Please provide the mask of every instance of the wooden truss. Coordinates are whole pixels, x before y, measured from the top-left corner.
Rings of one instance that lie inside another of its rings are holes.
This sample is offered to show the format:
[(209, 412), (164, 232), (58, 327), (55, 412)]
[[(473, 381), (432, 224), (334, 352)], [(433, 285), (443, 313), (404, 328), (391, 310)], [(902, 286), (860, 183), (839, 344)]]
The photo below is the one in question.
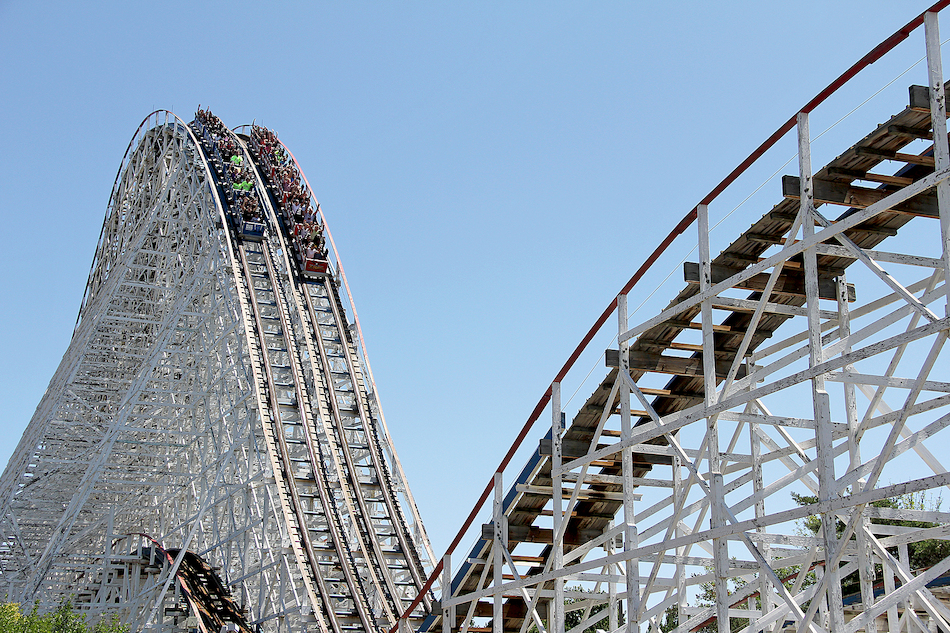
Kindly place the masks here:
[[(607, 351), (608, 374), (567, 426), (562, 419), (559, 381), (551, 388), (551, 430), (507, 494), (497, 473), (493, 518), (469, 555), (458, 562), (444, 557), (441, 613), (425, 626), (446, 631), (565, 631), (565, 608), (580, 614), (569, 633), (595, 626), (612, 631), (697, 630), (716, 622), (719, 630), (768, 631), (950, 631), (950, 612), (941, 586), (950, 571), (950, 557), (915, 570), (908, 553), (916, 542), (950, 538), (950, 513), (930, 507), (880, 507), (879, 501), (945, 489), (950, 481), (941, 444), (950, 438), (950, 366), (945, 346), (950, 326), (950, 161), (936, 13), (925, 19), (930, 86), (910, 88), (910, 105), (816, 173), (811, 167), (808, 111), (798, 114), (799, 175), (783, 179), (783, 200), (715, 257), (710, 254), (707, 206), (698, 206), (698, 262), (685, 265), (685, 286), (662, 312), (638, 324), (627, 319), (627, 295), (617, 298), (618, 349)], [(822, 519), (818, 534), (802, 530), (799, 522), (812, 515)], [(791, 500), (790, 491), (815, 498), (801, 507)], [(854, 595), (842, 595), (842, 580), (853, 577)]]
[(0, 481), (0, 588), (6, 599), (51, 608), (67, 596), (94, 619), (115, 614), (138, 631), (218, 630), (223, 622), (241, 631), (369, 631), (400, 616), (424, 616), (427, 603), (410, 614), (404, 607), (419, 591), (429, 558), (427, 540), (381, 416), (352, 306), (342, 302), (339, 259), (319, 280), (304, 280), (292, 270), (288, 246), (262, 176), (253, 172), (268, 226), (263, 239), (244, 242), (231, 230), (225, 191), (215, 177), (216, 164), (192, 126), (165, 112), (151, 114), (133, 138), (116, 181), (76, 329), (63, 360)]

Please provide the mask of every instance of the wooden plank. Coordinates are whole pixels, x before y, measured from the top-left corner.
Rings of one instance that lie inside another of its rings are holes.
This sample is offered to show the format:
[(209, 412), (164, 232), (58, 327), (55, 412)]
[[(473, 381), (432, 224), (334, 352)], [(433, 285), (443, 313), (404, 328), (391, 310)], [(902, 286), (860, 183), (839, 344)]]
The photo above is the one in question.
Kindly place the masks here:
[(930, 98), (928, 86), (912, 85), (909, 88), (909, 107), (915, 111), (930, 113)]
[[(839, 205), (857, 208), (865, 208), (887, 197), (892, 191), (854, 186), (844, 183), (813, 179), (814, 198), (816, 202)], [(901, 204), (894, 207), (893, 211), (918, 216), (939, 218), (936, 195), (930, 193), (919, 195)], [(800, 190), (799, 177), (786, 175), (782, 178), (783, 196), (789, 199), (798, 199)]]
[[(532, 526), (508, 525), (508, 537), (509, 549), (513, 543), (527, 542), (532, 543), (551, 544), (553, 540), (553, 530), (549, 528), (543, 528)], [(564, 537), (565, 545), (581, 545), (602, 535), (602, 531), (589, 529), (579, 529), (568, 527)], [(492, 523), (482, 524), (482, 538), (487, 540), (494, 535), (494, 527)]]
[[(630, 369), (684, 376), (702, 376), (703, 368), (701, 355), (687, 358), (664, 356), (660, 354), (631, 350), (630, 355)], [(606, 367), (619, 367), (619, 350), (606, 350)], [(730, 362), (717, 360), (716, 365), (717, 378), (724, 378), (730, 367)], [(745, 377), (746, 371), (744, 367), (740, 367), (737, 378)]]
[[(670, 320), (665, 324), (672, 328), (701, 330), (702, 326), (701, 322), (695, 322), (679, 320)], [(745, 330), (726, 325), (718, 324), (714, 324), (713, 328), (715, 332), (724, 333), (729, 333), (744, 334)]]
[[(505, 602), (503, 611), (505, 619), (520, 619), (528, 616), (527, 607), (523, 599), (512, 599)], [(486, 601), (478, 601), (475, 605), (473, 617), (492, 617), (493, 603)], [(548, 600), (539, 600), (536, 605), (536, 609), (541, 618), (547, 618), (547, 612)], [(464, 619), (464, 612), (456, 616), (460, 625)], [(472, 633), (478, 633), (480, 629), (476, 627), (469, 627), (468, 631)], [(480, 630), (490, 633), (492, 629), (488, 627)], [(462, 626), (456, 626), (452, 630), (460, 630)], [(439, 609), (433, 609), (433, 613), (437, 613)]]
[(749, 232), (741, 236), (750, 241), (754, 242), (778, 245), (786, 243), (784, 237), (777, 235), (773, 235)]
[(890, 160), (923, 166), (934, 167), (935, 162), (933, 156), (926, 156), (902, 153), (894, 151), (860, 146), (855, 148), (855, 153), (860, 156), (867, 156), (877, 158), (881, 160)]
[[(624, 492), (611, 492), (586, 488), (582, 488), (577, 494), (578, 500), (609, 501), (623, 501), (624, 497)], [(541, 486), (525, 484), (516, 484), (516, 490), (523, 494), (547, 497), (551, 497), (553, 492), (553, 487), (549, 486)], [(562, 490), (561, 496), (565, 499), (571, 499), (573, 492), (572, 488), (566, 487)]]
[[(587, 455), (591, 449), (589, 441), (577, 440), (562, 440), (562, 452), (565, 458), (574, 459)], [(633, 452), (634, 465), (638, 467), (647, 468), (657, 465), (668, 465), (672, 464), (672, 458), (667, 455), (657, 455)], [(540, 440), (539, 445), (539, 451), (542, 456), (548, 456), (552, 455), (551, 438), (545, 438)], [(598, 444), (597, 449), (605, 448), (609, 445), (603, 444)]]
[(849, 169), (838, 167), (829, 167), (826, 172), (830, 176), (835, 176), (899, 186), (905, 186), (913, 183), (913, 178), (872, 173), (860, 170)]
[[(784, 270), (780, 275), (773, 289), (773, 293), (805, 297), (805, 286), (804, 275), (795, 271)], [(819, 277), (819, 298), (833, 300), (837, 300), (837, 286), (833, 277)], [(748, 290), (761, 291), (765, 289), (769, 278), (769, 273), (761, 273), (753, 277), (745, 280), (735, 287)], [(711, 268), (712, 284), (721, 283), (742, 270), (714, 264)], [(689, 283), (699, 283), (699, 264), (694, 262), (685, 262), (684, 267), (684, 279)], [(853, 284), (848, 284), (848, 300), (852, 302), (856, 299)]]
[(912, 137), (918, 139), (933, 140), (933, 134), (929, 128), (914, 128), (906, 126), (893, 124), (894, 125), (889, 125), (887, 129), (889, 134)]

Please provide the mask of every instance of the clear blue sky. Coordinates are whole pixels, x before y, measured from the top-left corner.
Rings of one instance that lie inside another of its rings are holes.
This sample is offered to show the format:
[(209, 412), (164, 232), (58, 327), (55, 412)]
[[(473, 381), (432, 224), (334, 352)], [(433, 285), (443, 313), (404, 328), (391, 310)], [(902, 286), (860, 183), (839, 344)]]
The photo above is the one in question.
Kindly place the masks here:
[[(793, 2), (502, 2), (46, 3), (0, 0), (0, 207), (7, 236), (0, 257), (5, 284), (0, 321), (0, 434), (0, 463), (6, 462), (68, 345), (116, 170), (131, 136), (149, 111), (166, 107), (190, 121), (198, 104), (212, 108), (230, 127), (256, 121), (276, 130), (301, 163), (324, 209), (350, 279), (389, 426), (438, 555), (443, 551), (546, 386), (595, 318), (668, 230), (752, 149), (837, 75), (932, 1), (804, 0)], [(847, 90), (830, 122), (924, 54), (920, 33), (908, 53), (878, 63)], [(906, 85), (926, 82), (922, 66), (896, 83), (890, 100), (828, 151), (839, 152), (906, 103)], [(779, 199), (777, 183), (766, 187), (768, 205), (742, 209), (733, 226), (744, 229)], [(775, 170), (789, 154), (769, 163)]]

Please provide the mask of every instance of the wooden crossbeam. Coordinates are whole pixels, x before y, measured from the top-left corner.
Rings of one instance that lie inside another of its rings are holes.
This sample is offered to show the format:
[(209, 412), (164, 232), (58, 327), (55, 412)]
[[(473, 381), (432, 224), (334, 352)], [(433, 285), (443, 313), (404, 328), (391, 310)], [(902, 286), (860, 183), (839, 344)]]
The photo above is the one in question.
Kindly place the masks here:
[[(623, 501), (624, 495), (622, 492), (612, 492), (582, 488), (577, 494), (577, 498), (583, 500), (598, 500)], [(549, 497), (553, 494), (553, 488), (550, 486), (542, 486), (523, 484), (516, 484), (516, 490), (521, 493)], [(573, 489), (568, 487), (562, 488), (562, 497), (565, 499), (570, 499), (573, 493)]]
[[(650, 396), (658, 396), (674, 398), (682, 398), (687, 399), (704, 398), (702, 393), (679, 391), (674, 391), (670, 389), (664, 389), (644, 387), (640, 387), (641, 392), (645, 395)], [(602, 386), (604, 391), (608, 391), (612, 388), (613, 380), (605, 382)], [(597, 410), (603, 410), (599, 406)]]
[[(844, 183), (815, 179), (813, 183), (814, 198), (816, 202), (846, 206), (856, 208), (865, 208), (887, 197), (893, 191), (860, 187)], [(936, 194), (921, 194), (891, 209), (893, 212), (934, 218), (939, 217)], [(800, 197), (799, 177), (787, 175), (782, 178), (783, 197), (796, 200)]]
[(546, 558), (542, 556), (536, 556), (520, 555), (512, 554), (511, 557), (513, 562), (518, 563), (518, 562), (538, 564), (543, 564), (546, 560)]
[[(579, 458), (587, 454), (591, 447), (589, 441), (575, 440), (562, 440), (562, 452), (563, 456), (569, 459)], [(657, 455), (633, 452), (634, 467), (649, 467), (655, 465), (672, 465), (672, 458), (667, 455)], [(541, 456), (550, 456), (552, 453), (551, 438), (540, 439), (539, 448)], [(597, 449), (605, 448), (609, 445), (602, 444), (598, 444)]]
[(790, 224), (795, 221), (797, 217), (797, 213), (778, 210), (772, 210), (767, 215), (769, 219), (774, 220), (786, 222)]
[[(508, 525), (508, 532), (509, 547), (514, 542), (522, 542), (548, 544), (553, 543), (553, 530), (549, 528), (542, 528), (534, 526)], [(568, 529), (565, 534), (564, 543), (570, 545), (581, 545), (602, 535), (601, 530), (581, 529)], [(491, 541), (494, 537), (494, 527), (492, 523), (482, 524), (482, 538)]]
[[(615, 514), (586, 512), (580, 514), (576, 511), (571, 511), (570, 517), (575, 517), (582, 516), (585, 518), (600, 518), (609, 520), (614, 518)], [(543, 509), (537, 513), (540, 516), (553, 516), (553, 510), (547, 509)], [(597, 465), (596, 462), (592, 462), (592, 465)]]
[[(773, 293), (805, 297), (805, 283), (803, 274), (793, 271), (782, 271), (774, 287)], [(837, 285), (833, 277), (819, 277), (819, 297), (823, 299), (836, 300), (837, 296)], [(769, 277), (769, 273), (761, 273), (739, 283), (736, 288), (761, 291), (766, 288)], [(712, 284), (719, 283), (740, 272), (741, 270), (719, 265), (711, 265)], [(698, 284), (700, 280), (699, 269), (699, 264), (694, 262), (685, 262), (684, 267), (684, 278), (689, 283)], [(848, 300), (852, 302), (856, 299), (853, 285), (849, 284), (848, 293)]]
[(906, 186), (913, 183), (913, 178), (907, 177), (879, 174), (858, 170), (835, 167), (829, 167), (827, 170), (828, 175), (879, 183), (900, 186)]
[[(903, 136), (907, 136), (920, 139), (933, 140), (933, 134), (929, 127), (927, 128), (915, 128), (893, 124), (888, 126), (887, 130), (889, 134)], [(929, 120), (926, 121), (929, 125)]]
[[(696, 322), (677, 320), (670, 320), (665, 323), (670, 327), (685, 329), (701, 330), (702, 326), (701, 322)], [(713, 331), (719, 333), (736, 333), (743, 334), (744, 330), (727, 325), (717, 324), (713, 324)]]
[[(701, 357), (692, 357), (688, 358), (667, 356), (634, 350), (630, 352), (630, 369), (683, 376), (703, 376), (703, 363)], [(608, 367), (619, 367), (619, 350), (607, 350), (605, 362)], [(725, 377), (731, 365), (729, 361), (717, 360), (716, 366), (717, 375), (721, 378)], [(746, 371), (744, 367), (740, 367), (737, 377), (741, 378), (745, 376)]]
[(889, 160), (930, 167), (934, 167), (935, 162), (932, 156), (909, 154), (894, 151), (868, 147), (856, 147), (854, 152), (858, 155), (868, 156), (884, 160)]
[[(582, 410), (588, 413), (601, 413), (606, 405), (602, 404), (589, 403), (584, 406)], [(644, 417), (648, 415), (646, 411), (640, 410), (631, 410), (631, 414), (635, 417)], [(619, 414), (619, 406), (614, 406), (610, 413), (615, 414)]]
[(776, 245), (785, 244), (785, 238), (779, 235), (762, 234), (750, 232), (745, 234), (744, 235), (745, 239), (754, 242)]

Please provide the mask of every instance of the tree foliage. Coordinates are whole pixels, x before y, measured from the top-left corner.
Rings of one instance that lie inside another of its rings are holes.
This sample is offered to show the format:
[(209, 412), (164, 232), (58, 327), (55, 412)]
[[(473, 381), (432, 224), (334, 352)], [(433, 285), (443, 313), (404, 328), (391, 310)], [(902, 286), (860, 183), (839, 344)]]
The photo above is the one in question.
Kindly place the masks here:
[[(585, 614), (588, 616), (597, 614), (607, 609), (608, 603), (601, 603), (591, 606), (589, 612), (584, 608), (574, 608), (581, 603), (586, 601), (576, 598), (566, 597), (564, 601), (565, 607), (565, 631), (569, 631), (580, 624), (585, 619)], [(603, 619), (585, 628), (583, 633), (596, 633), (597, 629), (609, 630), (609, 616), (605, 612)], [(625, 620), (622, 611), (620, 602), (617, 602), (618, 624), (623, 624)], [(583, 587), (577, 586), (575, 587), (565, 587), (566, 591), (583, 591)], [(537, 633), (537, 629), (532, 623), (528, 633)]]
[[(911, 570), (930, 567), (950, 555), (950, 541), (942, 539), (929, 539), (908, 544), (909, 566)], [(900, 510), (915, 510), (938, 511), (941, 504), (941, 499), (929, 500), (924, 492), (907, 494), (872, 502), (870, 506)], [(935, 523), (917, 521), (871, 518), (871, 524), (899, 526), (915, 528), (925, 528), (936, 527)], [(821, 518), (814, 515), (803, 520), (803, 526), (809, 535), (819, 535), (822, 527)], [(818, 502), (817, 497), (792, 493), (793, 500), (800, 505), (810, 505)], [(840, 539), (845, 526), (840, 520), (836, 520), (836, 532)], [(896, 555), (896, 548), (890, 552)]]
[[(950, 541), (939, 539), (928, 539), (907, 544), (908, 564), (911, 570), (927, 568), (950, 556)], [(904, 510), (938, 511), (941, 504), (941, 499), (929, 500), (923, 491), (880, 500), (870, 503), (874, 507)], [(871, 524), (899, 526), (913, 528), (928, 528), (936, 526), (935, 523), (907, 520), (871, 518)], [(841, 580), (843, 596), (860, 591), (860, 583), (858, 573), (854, 572)], [(820, 535), (822, 528), (820, 516), (811, 515), (802, 521), (805, 534)], [(793, 500), (800, 505), (810, 505), (818, 502), (817, 497), (792, 493)], [(836, 519), (836, 534), (840, 538), (846, 525)], [(875, 579), (883, 578), (883, 568), (878, 563), (875, 567)], [(894, 556), (898, 556), (898, 548), (889, 548), (889, 552)]]
[(24, 613), (21, 609), (21, 605), (14, 603), (6, 603), (0, 604), (0, 633), (128, 633), (130, 627), (119, 622), (117, 614), (112, 616), (111, 620), (102, 620), (93, 626), (87, 623), (86, 616), (75, 612), (72, 607), (71, 600), (65, 599), (54, 611), (41, 614), (36, 603), (29, 612)]
[[(928, 539), (907, 545), (910, 569), (914, 570), (932, 566), (950, 555), (950, 540), (938, 539)], [(899, 510), (915, 510), (938, 511), (941, 503), (941, 499), (930, 500), (922, 492), (877, 501), (870, 504), (875, 507)], [(702, 584), (696, 598), (696, 607), (709, 607), (715, 605), (715, 585), (711, 582)], [(873, 524), (920, 528), (935, 527), (934, 523), (906, 520), (871, 518)], [(820, 516), (814, 515), (802, 519), (800, 533), (809, 536), (819, 536), (823, 527)], [(798, 565), (776, 569), (777, 574), (788, 589), (793, 585), (800, 570)], [(662, 632), (671, 631), (679, 625), (676, 609), (670, 606), (659, 625)], [(856, 571), (842, 580), (842, 591), (845, 595), (860, 590), (858, 575)], [(793, 501), (802, 506), (818, 503), (817, 497), (792, 493)], [(736, 632), (749, 624), (748, 619), (731, 617), (731, 629)], [(732, 608), (760, 608), (757, 594), (752, 600), (733, 605)], [(713, 620), (696, 630), (701, 633), (718, 633), (717, 623)], [(741, 577), (730, 579), (729, 594), (746, 584)], [(806, 587), (816, 582), (815, 572), (808, 570), (802, 586)], [(836, 530), (840, 539), (846, 525), (836, 520)], [(881, 565), (876, 565), (877, 578), (882, 577)], [(894, 547), (890, 552), (896, 556), (898, 551)]]

